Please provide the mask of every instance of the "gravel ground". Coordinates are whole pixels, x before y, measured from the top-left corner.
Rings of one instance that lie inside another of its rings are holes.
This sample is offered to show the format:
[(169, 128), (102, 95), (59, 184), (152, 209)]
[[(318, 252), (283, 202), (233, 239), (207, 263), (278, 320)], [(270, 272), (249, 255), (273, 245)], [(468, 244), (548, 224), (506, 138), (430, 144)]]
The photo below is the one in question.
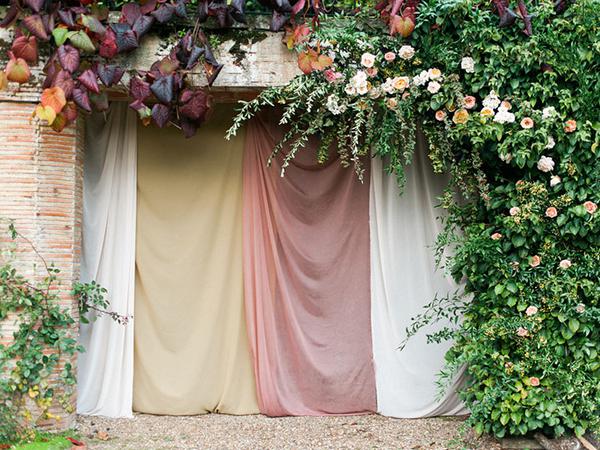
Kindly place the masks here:
[(460, 437), (462, 418), (438, 418), (411, 420), (387, 418), (377, 415), (349, 416), (269, 418), (261, 415), (235, 416), (212, 414), (200, 416), (159, 416), (136, 414), (133, 419), (114, 419), (80, 416), (77, 422), (77, 430), (90, 450), (133, 449), (137, 450), (188, 449), (387, 449), (418, 450), (473, 449), (500, 450), (498, 443), (490, 438), (475, 440), (471, 437), (465, 440)]

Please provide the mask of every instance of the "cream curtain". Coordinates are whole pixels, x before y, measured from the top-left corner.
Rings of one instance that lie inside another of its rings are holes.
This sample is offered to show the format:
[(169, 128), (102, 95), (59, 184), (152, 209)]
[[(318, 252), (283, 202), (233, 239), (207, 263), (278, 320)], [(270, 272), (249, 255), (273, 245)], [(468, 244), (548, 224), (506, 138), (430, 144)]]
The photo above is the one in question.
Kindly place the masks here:
[(419, 136), (413, 164), (407, 168), (407, 183), (404, 193), (400, 196), (395, 177), (384, 173), (380, 158), (374, 158), (372, 166), (370, 204), (372, 321), (373, 353), (375, 362), (378, 412), (384, 415), (409, 418), (439, 415), (451, 415), (465, 412), (455, 392), (456, 383), (442, 400), (436, 401), (435, 376), (443, 366), (444, 355), (450, 344), (427, 344), (425, 330), (410, 339), (404, 351), (397, 350), (405, 336), (404, 330), (410, 325), (412, 317), (422, 312), (423, 306), (433, 300), (436, 294), (440, 296), (455, 292), (458, 287), (442, 269), (435, 269), (435, 259), (432, 247), (441, 228), (441, 222), (437, 219), (444, 211), (435, 207), (447, 181), (445, 177), (434, 174), (427, 158), (427, 151), (423, 137)]
[(138, 136), (138, 203), (134, 403), (134, 410), (148, 413), (182, 415), (215, 412), (238, 414), (258, 413), (255, 386), (244, 319), (242, 269), (242, 164), (244, 132), (230, 142), (224, 140), (225, 132), (233, 117), (233, 107), (217, 106), (211, 118), (192, 139), (186, 140), (177, 129), (140, 128)]
[[(102, 114), (94, 114), (86, 121), (83, 206), (83, 246), (81, 266), (81, 280), (86, 281), (95, 280), (108, 289), (108, 298), (111, 303), (111, 309), (121, 314), (132, 315), (134, 306), (136, 195), (136, 119), (125, 103), (113, 103), (106, 117)], [(117, 324), (107, 317), (102, 317), (88, 325), (81, 325), (80, 342), (87, 350), (78, 357), (78, 396), (77, 409), (79, 413), (117, 417), (127, 417), (132, 415), (133, 348), (133, 323), (123, 326)]]

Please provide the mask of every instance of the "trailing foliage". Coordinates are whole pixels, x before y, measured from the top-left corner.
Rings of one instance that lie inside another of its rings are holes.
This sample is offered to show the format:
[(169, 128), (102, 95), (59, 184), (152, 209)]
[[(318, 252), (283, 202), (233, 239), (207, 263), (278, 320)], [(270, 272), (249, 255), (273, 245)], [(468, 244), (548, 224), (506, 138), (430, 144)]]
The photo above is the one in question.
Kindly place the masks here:
[[(76, 314), (71, 309), (62, 307), (59, 300), (59, 270), (46, 262), (29, 240), (18, 232), (11, 223), (9, 227), (10, 238), (15, 242), (19, 241), (30, 247), (38, 257), (45, 273), (43, 279), (38, 283), (26, 280), (10, 262), (11, 257), (4, 258), (7, 262), (0, 266), (0, 320), (7, 324), (14, 323), (16, 327), (11, 340), (0, 346), (0, 442), (10, 442), (28, 439), (35, 435), (31, 426), (44, 419), (60, 419), (49, 410), (53, 404), (59, 403), (67, 413), (72, 412), (70, 400), (75, 384), (75, 375), (70, 360), (77, 352), (85, 350), (77, 343)], [(107, 291), (96, 283), (74, 283), (72, 294), (78, 301), (81, 322), (87, 322), (86, 313), (90, 310), (96, 311), (99, 315), (106, 314), (118, 323), (126, 324), (129, 318), (107, 310), (110, 304), (105, 297)], [(50, 377), (58, 377), (61, 383), (49, 382)]]
[[(368, 12), (322, 19), (320, 26), (299, 26), (289, 34), (288, 45), (297, 51), (302, 74), (285, 86), (264, 91), (256, 100), (243, 104), (228, 135), (263, 108), (277, 106), (282, 109), (281, 123), (290, 130), (274, 150), (291, 160), (311, 135), (319, 135), (323, 143), (319, 157), (325, 161), (335, 151), (343, 165), (353, 165), (359, 177), (363, 174), (362, 157), (370, 152), (382, 158), (402, 185), (404, 166), (411, 162), (417, 123), (429, 140), (429, 155), (435, 171), (450, 171), (453, 180), (441, 202), (449, 212), (445, 231), (439, 238), (440, 251), (451, 245), (455, 254), (447, 263), (457, 281), (465, 280), (463, 296), (435, 299), (407, 332), (410, 337), (425, 325), (445, 316), (455, 325), (429, 337), (431, 341), (453, 338), (442, 385), (464, 366), (469, 377), (460, 394), (472, 412), (469, 422), (480, 433), (523, 435), (537, 430), (552, 435), (579, 434), (600, 428), (600, 214), (600, 178), (598, 105), (600, 98), (600, 3), (596, 0), (582, 0), (576, 3), (542, 1), (521, 14), (522, 32), (512, 26), (510, 4), (495, 2), (495, 8), (475, 0), (430, 0), (419, 3), (417, 24), (409, 38), (387, 34), (388, 28)], [(455, 200), (457, 190), (464, 198)]]

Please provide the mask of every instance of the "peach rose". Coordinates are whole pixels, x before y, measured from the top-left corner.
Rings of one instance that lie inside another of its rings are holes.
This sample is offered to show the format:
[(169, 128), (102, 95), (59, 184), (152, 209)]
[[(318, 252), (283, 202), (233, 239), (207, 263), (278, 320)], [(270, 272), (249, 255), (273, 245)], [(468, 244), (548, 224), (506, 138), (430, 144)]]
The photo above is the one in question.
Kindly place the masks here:
[(529, 306), (526, 310), (525, 312), (527, 316), (532, 316), (536, 314), (537, 314), (538, 310), (539, 309), (535, 306)]
[(490, 117), (495, 115), (493, 114), (495, 114), (493, 109), (489, 107), (485, 107), (480, 111), (480, 115), (484, 117)]
[(554, 207), (549, 207), (546, 209), (545, 216), (551, 218), (555, 218), (557, 215), (557, 209)]
[(433, 79), (431, 80), (438, 78), (442, 75), (441, 71), (437, 68), (432, 68), (428, 70), (427, 73), (430, 79)]
[(384, 55), (384, 59), (389, 62), (395, 61), (396, 55), (395, 53), (390, 51), (391, 52), (386, 52)]
[(501, 102), (499, 108), (501, 108), (508, 111), (508, 109), (509, 111), (512, 107), (511, 103), (505, 100)]
[(459, 124), (463, 124), (467, 122), (469, 118), (469, 114), (467, 110), (465, 109), (460, 109), (456, 111), (455, 111), (452, 119), (454, 123)]
[(366, 69), (366, 72), (369, 77), (374, 77), (377, 75), (378, 71), (378, 69), (374, 67), (371, 67)]
[(394, 89), (401, 92), (409, 86), (410, 81), (409, 77), (395, 77), (392, 81)]
[(398, 103), (396, 99), (394, 98), (388, 98), (386, 101), (386, 106), (390, 109), (394, 109), (397, 107)]
[(517, 335), (521, 337), (525, 337), (528, 336), (529, 333), (527, 329), (523, 327), (518, 327), (517, 330)]
[(474, 96), (465, 96), (463, 100), (463, 104), (464, 108), (469, 109), (470, 109), (474, 108), (476, 104), (476, 100)]
[(529, 129), (533, 128), (534, 124), (534, 122), (530, 117), (526, 117), (522, 119), (520, 123), (521, 127), (525, 129)]
[(373, 66), (375, 62), (375, 55), (367, 52), (362, 55), (361, 59), (361, 63), (364, 67), (369, 68), (373, 67)]
[(530, 377), (529, 381), (531, 386), (536, 387), (540, 385), (540, 381), (539, 378), (535, 377)]
[(437, 112), (436, 110), (435, 116), (436, 120), (440, 121), (444, 121), (445, 120), (447, 116), (446, 112), (442, 110), (438, 110)]
[(597, 204), (591, 201), (586, 201), (583, 205), (586, 210), (589, 214), (594, 214), (598, 208)]
[(502, 234), (501, 234), (497, 232), (496, 232), (492, 234), (491, 237), (492, 240), (500, 240), (502, 238)]
[(577, 128), (577, 123), (575, 120), (571, 119), (565, 122), (564, 130), (566, 133), (570, 133), (574, 132)]
[(541, 260), (540, 256), (536, 255), (535, 255), (530, 258), (530, 260), (529, 265), (534, 268), (539, 266), (541, 264)]

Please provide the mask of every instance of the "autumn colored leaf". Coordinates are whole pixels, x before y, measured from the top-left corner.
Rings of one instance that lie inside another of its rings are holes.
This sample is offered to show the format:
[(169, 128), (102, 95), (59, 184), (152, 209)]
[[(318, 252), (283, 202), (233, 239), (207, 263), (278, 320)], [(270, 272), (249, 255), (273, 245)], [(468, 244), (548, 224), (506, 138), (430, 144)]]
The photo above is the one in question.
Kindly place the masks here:
[(180, 114), (194, 121), (200, 120), (204, 120), (206, 114), (209, 108), (209, 99), (207, 94), (202, 90), (193, 90), (187, 89), (182, 94), (180, 98), (181, 105), (179, 109)]
[(32, 64), (36, 64), (38, 59), (38, 50), (37, 41), (35, 36), (26, 36), (22, 35), (15, 38), (12, 45), (11, 50), (15, 56), (15, 57), (24, 59), (26, 61)]
[(92, 32), (97, 34), (102, 35), (106, 32), (106, 29), (98, 19), (92, 15), (81, 15), (81, 22), (83, 26), (87, 28)]
[(128, 106), (137, 112), (140, 119), (145, 126), (149, 125), (152, 119), (152, 110), (140, 100), (136, 100)]
[(53, 123), (56, 117), (56, 113), (54, 109), (50, 106), (46, 106), (38, 105), (35, 110), (35, 116), (41, 120), (45, 120), (50, 125)]
[(66, 100), (64, 91), (60, 87), (56, 86), (54, 87), (48, 88), (43, 91), (41, 97), (41, 105), (44, 107), (51, 107), (57, 114), (62, 111), (63, 108), (66, 104)]
[(6, 28), (13, 24), (18, 17), (20, 12), (20, 8), (16, 2), (12, 2), (4, 17), (0, 23), (0, 27)]
[(70, 73), (65, 70), (60, 70), (56, 75), (52, 81), (51, 86), (56, 87), (60, 87), (63, 91), (67, 99), (71, 98), (75, 84)]
[(105, 58), (110, 59), (117, 55), (118, 51), (116, 40), (116, 35), (114, 31), (109, 27), (103, 37), (100, 43), (99, 50), (99, 55)]
[(78, 115), (78, 111), (77, 106), (73, 101), (68, 101), (70, 102), (67, 102), (61, 113), (67, 120), (68, 122), (72, 122), (76, 119)]
[(409, 37), (412, 33), (415, 27), (414, 21), (409, 17), (393, 16), (390, 20), (390, 32), (392, 35), (399, 34), (404, 38)]
[(69, 123), (66, 117), (61, 113), (57, 114), (55, 118), (50, 125), (51, 125), (52, 129), (57, 132), (61, 132), (68, 124)]
[(129, 89), (130, 93), (134, 100), (143, 101), (150, 95), (150, 85), (146, 82), (137, 77), (132, 77), (130, 81)]
[(13, 55), (8, 62), (5, 70), (6, 74), (8, 80), (22, 84), (27, 82), (30, 78), (31, 74), (30, 69), (27, 63), (24, 59), (20, 58), (15, 58)]
[(127, 3), (122, 6), (121, 11), (121, 18), (127, 23), (132, 26), (136, 22), (138, 18), (142, 16), (140, 5), (136, 3), (132, 2), (131, 3)]
[(96, 111), (107, 111), (109, 107), (108, 97), (105, 91), (98, 94), (90, 93), (89, 95), (91, 104)]
[(157, 0), (141, 0), (140, 3), (140, 12), (143, 14), (148, 14), (154, 10), (156, 8)]
[[(75, 25), (73, 14), (71, 10), (69, 9), (59, 9), (58, 11), (58, 15), (61, 21), (66, 25), (70, 27), (76, 26)], [(57, 42), (57, 45), (61, 45), (63, 43), (59, 44)], [(53, 33), (54, 35), (54, 30)]]
[(295, 27), (287, 34), (287, 38), (286, 43), (289, 50), (292, 50), (296, 46), (306, 41), (308, 36), (310, 33), (310, 29), (306, 24), (302, 24)]
[(21, 23), (25, 26), (25, 28), (31, 32), (35, 36), (40, 39), (45, 41), (49, 39), (42, 17), (38, 14), (34, 14), (23, 18)]
[(77, 49), (70, 45), (63, 45), (58, 48), (57, 53), (58, 58), (61, 65), (64, 69), (71, 73), (75, 72), (79, 68), (80, 60), (80, 55)]
[(92, 69), (87, 69), (79, 75), (77, 79), (90, 91), (96, 94), (100, 92), (99, 87), (97, 81), (97, 76)]
[(166, 105), (158, 103), (153, 106), (152, 111), (152, 117), (154, 121), (159, 128), (163, 128), (168, 122), (170, 118), (171, 113), (170, 108)]
[(298, 66), (302, 71), (302, 72), (306, 74), (310, 74), (314, 70), (312, 66), (312, 62), (316, 59), (316, 53), (313, 49), (308, 49), (298, 54)]
[(8, 86), (8, 81), (6, 73), (4, 71), (0, 71), (0, 91), (6, 90), (6, 89)]
[(332, 65), (333, 61), (329, 56), (323, 55), (322, 54), (317, 57), (316, 61), (312, 61), (312, 66), (314, 70), (323, 70), (328, 67)]
[(73, 91), (73, 100), (79, 107), (88, 112), (91, 112), (92, 108), (88, 93), (85, 89), (79, 88), (75, 88)]
[(32, 9), (35, 13), (39, 13), (45, 1), (46, 0), (24, 0), (25, 5), (26, 5)]

